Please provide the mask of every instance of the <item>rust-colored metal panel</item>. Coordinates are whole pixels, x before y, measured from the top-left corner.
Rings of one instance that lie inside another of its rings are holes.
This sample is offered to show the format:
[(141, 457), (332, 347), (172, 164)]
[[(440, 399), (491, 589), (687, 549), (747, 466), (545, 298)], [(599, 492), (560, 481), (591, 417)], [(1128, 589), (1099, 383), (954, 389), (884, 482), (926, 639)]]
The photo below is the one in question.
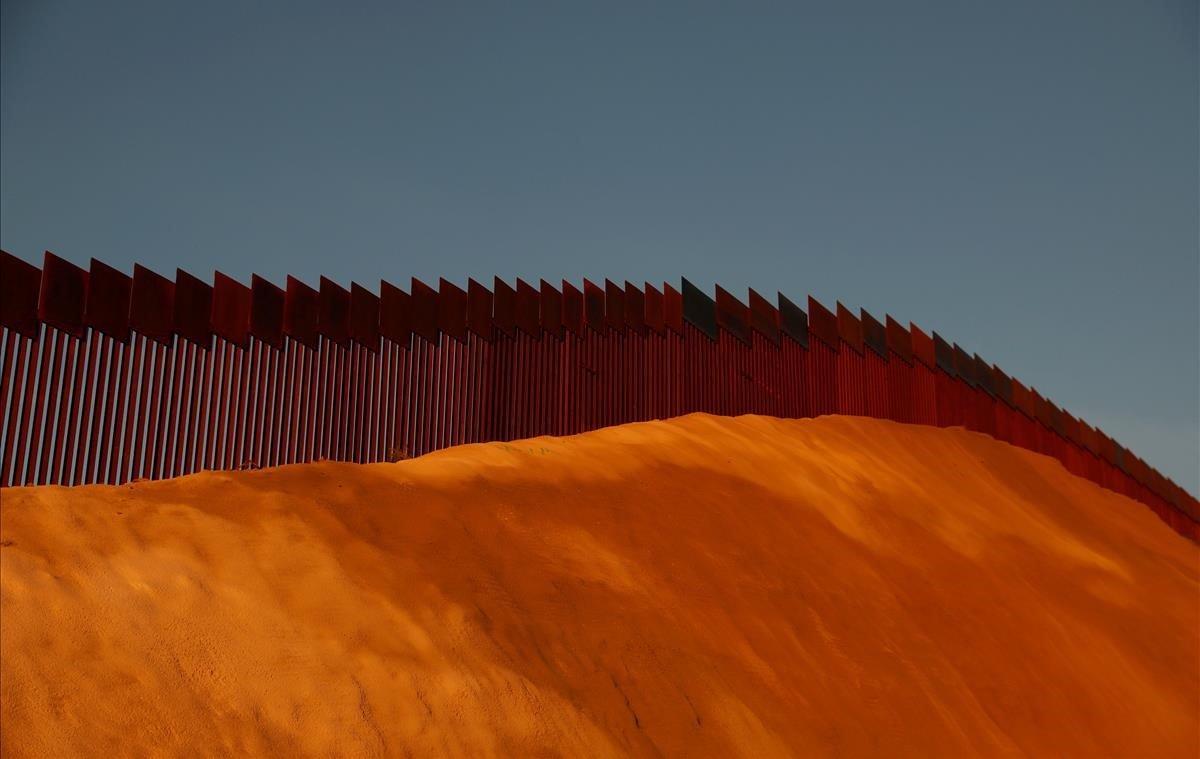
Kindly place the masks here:
[(84, 324), (118, 341), (127, 342), (129, 338), (129, 316), (132, 280), (128, 275), (93, 258), (89, 270)]
[(1054, 403), (1046, 399), (1046, 403), (1048, 407), (1050, 426), (1059, 436), (1066, 438), (1067, 434), (1065, 423), (1064, 412)]
[(644, 303), (645, 323), (648, 329), (657, 334), (664, 334), (666, 327), (663, 294), (659, 289), (647, 282), (644, 291)]
[(626, 331), (624, 290), (620, 286), (610, 280), (606, 279), (604, 288), (605, 294), (605, 317), (607, 328), (622, 334)]
[(1126, 475), (1130, 475), (1130, 464), (1131, 456), (1128, 450), (1118, 442), (1113, 440), (1113, 453), (1114, 451), (1113, 465), (1119, 470)]
[(575, 335), (581, 335), (585, 326), (584, 313), (584, 297), (581, 290), (568, 281), (562, 280), (562, 316), (563, 326), (571, 333)]
[(175, 288), (174, 328), (177, 335), (206, 350), (210, 349), (212, 342), (211, 320), (213, 291), (211, 285), (188, 273), (181, 269), (177, 269)]
[(934, 332), (932, 337), (934, 346), (935, 362), (936, 367), (951, 377), (957, 376), (955, 361), (955, 352), (953, 346), (942, 338), (937, 332)]
[(467, 307), (468, 314), (467, 323), (468, 330), (486, 341), (490, 342), (493, 338), (494, 329), (493, 318), (493, 296), (491, 291), (485, 286), (473, 279), (469, 279), (468, 283), (467, 298), (468, 302)]
[(1009, 407), (1016, 408), (1016, 404), (1014, 398), (1012, 379), (1004, 372), (1000, 368), (993, 365), (991, 368), (992, 379), (991, 380), (994, 391), (994, 395), (999, 398)]
[(681, 282), (681, 288), (683, 319), (712, 340), (716, 341), (719, 337), (715, 301), (685, 278)]
[(1034, 401), (1033, 394), (1025, 385), (1013, 377), (1011, 381), (1014, 406), (1030, 419), (1036, 419), (1036, 406)]
[(410, 296), (411, 312), (411, 324), (413, 333), (427, 342), (436, 345), (438, 341), (438, 304), (437, 291), (415, 277), (411, 281)]
[(169, 346), (173, 333), (173, 318), (175, 294), (175, 284), (165, 277), (141, 265), (135, 265), (132, 285), (129, 322), (131, 329), (159, 343)]
[(813, 297), (809, 296), (808, 301), (809, 328), (812, 335), (837, 352), (840, 348), (840, 343), (838, 329), (838, 320), (836, 315)]
[(1098, 438), (1095, 429), (1085, 422), (1079, 419), (1079, 432), (1082, 445), (1086, 450), (1095, 455), (1099, 455)]
[(515, 336), (516, 322), (516, 290), (496, 276), (493, 287), (494, 297), (494, 322), (497, 329), (502, 333), (510, 337)]
[(220, 272), (215, 272), (212, 294), (212, 304), (211, 327), (214, 333), (228, 342), (239, 347), (246, 347), (249, 337), (251, 296), (249, 288)]
[(1129, 474), (1128, 467), (1128, 463), (1129, 455), (1127, 450), (1118, 441), (1112, 440), (1112, 454), (1113, 452), (1112, 464), (1119, 470), (1127, 475)]
[(537, 289), (518, 277), (516, 291), (516, 325), (517, 329), (532, 337), (541, 337), (539, 293)]
[(317, 349), (319, 333), (318, 329), (320, 306), (320, 297), (318, 291), (292, 276), (288, 276), (286, 284), (283, 327), (284, 334), (311, 349)]
[(972, 355), (959, 346), (956, 342), (952, 345), (954, 366), (956, 376), (969, 386), (973, 388), (978, 386), (975, 375), (975, 363)]
[(353, 281), (351, 287), (349, 326), (351, 340), (364, 347), (372, 353), (378, 353), (380, 342), (380, 299), (375, 293)]
[(885, 341), (890, 354), (897, 357), (905, 363), (911, 366), (913, 362), (913, 349), (911, 332), (891, 316), (885, 315)]
[(995, 386), (993, 382), (993, 373), (991, 365), (983, 359), (978, 354), (974, 354), (973, 359), (973, 374), (974, 384), (990, 396), (995, 398), (997, 394)]
[(1068, 440), (1082, 449), (1083, 445), (1080, 429), (1079, 421), (1071, 414), (1064, 410), (1061, 413), (1061, 424), (1064, 435)]
[(682, 294), (670, 284), (664, 283), (663, 290), (663, 301), (664, 325), (677, 335), (684, 335), (684, 311)]
[(467, 292), (442, 277), (439, 281), (438, 316), (438, 324), (441, 332), (451, 338), (461, 343), (465, 342), (467, 337)]
[(747, 345), (752, 343), (749, 324), (749, 308), (733, 295), (718, 285), (715, 289), (716, 317), (718, 327), (730, 333), (736, 339)]
[(782, 333), (806, 349), (809, 347), (809, 322), (806, 312), (781, 293), (777, 293), (779, 308), (780, 327)]
[(640, 288), (626, 280), (624, 287), (625, 324), (629, 329), (637, 334), (643, 335), (647, 334), (645, 294)]
[(412, 333), (411, 312), (411, 300), (409, 294), (389, 283), (381, 280), (380, 293), (380, 333), (383, 338), (404, 348), (408, 349)]
[(974, 362), (970, 354), (968, 353), (957, 344), (953, 344), (953, 358), (955, 374), (971, 387), (977, 386), (974, 374)]
[(1132, 469), (1134, 478), (1142, 485), (1147, 485), (1150, 481), (1148, 468), (1144, 461), (1139, 457), (1133, 454), (1133, 465)]
[(887, 332), (885, 326), (864, 309), (860, 309), (862, 330), (864, 345), (886, 361), (888, 359)]
[[(89, 283), (89, 273), (46, 250), (43, 265), (40, 290), (38, 298), (38, 318), (47, 325), (81, 338), (85, 331)], [(114, 295), (119, 300), (120, 292)]]
[(318, 329), (321, 335), (336, 345), (346, 348), (350, 346), (349, 330), (350, 292), (326, 277), (322, 276), (319, 283)]
[(252, 275), (251, 298), (250, 335), (275, 348), (282, 347), (285, 298), (285, 292), (273, 283), (258, 275)]
[(841, 340), (857, 353), (861, 354), (863, 350), (863, 335), (861, 322), (855, 314), (838, 301), (836, 305), (838, 334)]
[(583, 294), (586, 320), (588, 326), (597, 333), (604, 334), (606, 330), (605, 309), (605, 294), (603, 289), (585, 278)]
[(1032, 398), (1032, 404), (1034, 412), (1034, 418), (1048, 428), (1050, 428), (1052, 423), (1050, 416), (1049, 406), (1047, 402), (1039, 392), (1035, 388), (1030, 388), (1030, 394)]
[[(39, 294), (41, 287), (41, 271), (36, 267), (4, 251), (0, 251), (0, 325), (26, 337), (35, 337), (39, 331), (38, 308)], [(84, 301), (80, 296), (79, 303)]]
[(937, 368), (936, 344), (932, 337), (927, 334), (916, 325), (910, 322), (910, 332), (914, 359), (931, 369)]
[(748, 303), (751, 329), (761, 335), (767, 340), (776, 346), (780, 345), (780, 314), (776, 307), (751, 288), (748, 292)]
[(552, 285), (544, 279), (540, 281), (540, 315), (542, 331), (557, 338), (561, 339), (563, 335), (563, 295)]
[(1101, 458), (1110, 465), (1115, 465), (1116, 451), (1116, 446), (1112, 438), (1097, 428), (1096, 433), (1099, 445)]

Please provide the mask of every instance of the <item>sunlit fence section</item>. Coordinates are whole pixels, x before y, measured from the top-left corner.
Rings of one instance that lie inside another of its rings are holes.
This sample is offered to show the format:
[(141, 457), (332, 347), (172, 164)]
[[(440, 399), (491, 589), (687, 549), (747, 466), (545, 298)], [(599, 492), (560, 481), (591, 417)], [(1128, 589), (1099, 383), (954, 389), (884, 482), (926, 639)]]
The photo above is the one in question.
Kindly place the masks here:
[(916, 424), (965, 427), (1059, 459), (1071, 472), (1142, 502), (1184, 536), (1200, 538), (1200, 512), (1195, 498), (1104, 434), (978, 356), (916, 326), (807, 299), (806, 307), (751, 291), (746, 301), (719, 287), (712, 296), (683, 279), (679, 284), (504, 282), (430, 285), (412, 278), (407, 290), (388, 282), (348, 289), (323, 277), (315, 288), (290, 276), (282, 286), (255, 275), (248, 285), (217, 272), (210, 282), (178, 270), (172, 280), (139, 265), (128, 275), (93, 259), (87, 270), (47, 252), (40, 268), (4, 252), (0, 258), (2, 486), (109, 484), (179, 476), (202, 470), (263, 467), (325, 459), (360, 462), (396, 460), (466, 443), (577, 433), (601, 427), (699, 412), (804, 418), (828, 414), (862, 415)]

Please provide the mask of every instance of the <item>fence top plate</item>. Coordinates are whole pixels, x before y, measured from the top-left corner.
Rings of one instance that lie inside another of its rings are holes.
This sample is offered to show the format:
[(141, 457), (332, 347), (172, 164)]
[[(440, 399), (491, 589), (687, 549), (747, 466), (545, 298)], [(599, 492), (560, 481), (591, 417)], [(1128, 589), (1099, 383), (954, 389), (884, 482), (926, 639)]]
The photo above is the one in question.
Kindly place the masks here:
[(662, 292), (657, 288), (647, 282), (644, 289), (644, 295), (645, 323), (648, 329), (661, 336), (665, 331), (665, 323), (664, 300)]
[(625, 325), (628, 329), (639, 335), (647, 335), (645, 294), (640, 288), (626, 280), (624, 287)]
[(539, 290), (518, 277), (516, 291), (516, 325), (517, 329), (529, 336), (537, 338), (541, 336)]
[(973, 357), (973, 376), (976, 386), (992, 397), (996, 396), (995, 386), (993, 382), (993, 372), (990, 364), (976, 353)]
[(289, 275), (286, 282), (284, 313), (284, 333), (300, 343), (314, 349), (318, 346), (319, 294), (317, 290)]
[(181, 269), (177, 269), (175, 285), (175, 297), (174, 328), (177, 335), (207, 350), (212, 346), (211, 320), (213, 291), (211, 285)]
[(90, 285), (90, 273), (46, 250), (44, 258), (40, 287), (38, 312), (40, 320), (51, 326), (78, 337), (82, 337), (88, 324), (87, 313)]
[(381, 281), (380, 298), (380, 333), (383, 338), (405, 349), (410, 347), (412, 332), (411, 301), (410, 295), (389, 282)]
[(777, 346), (780, 344), (780, 313), (773, 304), (751, 288), (748, 292), (748, 304), (750, 319), (750, 326), (753, 331), (761, 335), (768, 341)]
[(935, 343), (932, 338), (916, 325), (910, 322), (909, 329), (911, 337), (914, 358), (928, 368), (933, 369), (937, 368)]
[(583, 293), (573, 284), (563, 279), (562, 284), (562, 317), (563, 325), (571, 334), (582, 335), (584, 328), (584, 304)]
[(910, 366), (913, 364), (913, 353), (912, 334), (909, 329), (889, 315), (885, 315), (885, 337), (888, 349), (891, 354)]
[(440, 278), (439, 283), (438, 306), (438, 325), (441, 333), (461, 343), (466, 341), (467, 335), (468, 293), (444, 278)]
[(473, 279), (469, 279), (467, 291), (467, 327), (470, 332), (487, 341), (492, 341), (494, 332), (493, 313), (493, 294), (486, 286)]
[(777, 299), (779, 306), (780, 329), (782, 333), (805, 348), (809, 348), (809, 326), (807, 313), (801, 308), (781, 293), (777, 293)]
[(92, 258), (88, 279), (85, 315), (85, 322), (87, 326), (98, 330), (112, 338), (123, 342), (128, 340), (130, 333), (128, 321), (132, 286), (132, 279), (124, 273), (98, 260)]
[(860, 309), (863, 340), (865, 346), (885, 361), (890, 357), (887, 344), (887, 335), (885, 326), (864, 309)]
[(936, 331), (932, 336), (934, 347), (936, 367), (951, 377), (957, 377), (955, 361), (955, 353), (951, 344), (943, 339)]
[(857, 353), (862, 354), (863, 350), (863, 334), (861, 322), (855, 314), (838, 301), (836, 305), (838, 332), (841, 341)]
[(810, 334), (829, 347), (836, 351), (840, 348), (838, 330), (838, 321), (836, 315), (813, 297), (808, 296), (808, 311)]
[(626, 330), (624, 289), (610, 280), (606, 279), (604, 288), (605, 298), (605, 321), (609, 330), (624, 334)]
[(273, 283), (254, 273), (251, 283), (251, 304), (250, 335), (276, 348), (282, 347), (284, 313), (286, 297), (285, 292)]
[(953, 359), (955, 371), (958, 377), (971, 387), (975, 387), (977, 384), (975, 378), (975, 365), (971, 355), (955, 343), (952, 347), (953, 351)]
[(438, 294), (436, 290), (414, 277), (411, 281), (410, 293), (411, 315), (411, 327), (414, 334), (429, 343), (437, 345), (439, 336), (438, 325)]
[(173, 337), (173, 317), (175, 294), (174, 283), (165, 277), (139, 264), (135, 265), (132, 281), (129, 321), (131, 329), (160, 344), (169, 345)]
[(250, 332), (251, 294), (250, 288), (228, 276), (220, 272), (215, 272), (213, 284), (211, 330), (219, 337), (232, 344), (243, 348), (247, 346)]
[(544, 279), (539, 281), (540, 320), (543, 333), (551, 336), (557, 339), (561, 339), (563, 335), (563, 297), (557, 288)]
[(353, 281), (351, 285), (349, 331), (351, 340), (372, 352), (378, 352), (380, 343), (380, 299), (374, 292)]
[(682, 295), (674, 286), (664, 282), (663, 289), (663, 301), (664, 325), (677, 335), (683, 335), (684, 316)]
[(605, 295), (603, 289), (589, 280), (585, 278), (583, 291), (585, 315), (587, 326), (597, 333), (604, 334), (606, 330), (605, 305)]
[(684, 277), (681, 281), (682, 308), (684, 321), (691, 324), (714, 341), (718, 339), (718, 328), (715, 301)]
[(749, 308), (736, 297), (718, 285), (715, 289), (716, 317), (717, 325), (736, 339), (749, 346), (752, 342), (750, 335), (749, 318)]
[(41, 270), (34, 266), (4, 251), (0, 251), (0, 325), (27, 337), (35, 337), (39, 332), (38, 302), (41, 285)]
[(995, 394), (999, 398), (1007, 405), (1015, 408), (1011, 378), (997, 366), (993, 365), (991, 368), (992, 374), (992, 382)]
[(494, 280), (493, 291), (494, 295), (494, 322), (497, 330), (503, 334), (510, 337), (515, 336), (516, 324), (516, 290), (497, 276)]

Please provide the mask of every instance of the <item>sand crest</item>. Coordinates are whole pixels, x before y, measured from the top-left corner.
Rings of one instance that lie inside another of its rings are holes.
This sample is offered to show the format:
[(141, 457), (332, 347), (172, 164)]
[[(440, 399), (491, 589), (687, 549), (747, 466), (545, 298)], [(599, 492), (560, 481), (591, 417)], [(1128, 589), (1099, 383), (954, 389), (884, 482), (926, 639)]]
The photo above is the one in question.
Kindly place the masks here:
[(324, 463), (122, 486), (4, 490), (0, 515), (0, 745), (5, 756), (250, 755), (302, 756), (909, 755), (1196, 756), (1200, 738), (1200, 551), (1141, 505), (1067, 473), (1057, 462), (977, 434), (854, 418), (789, 421), (696, 415), (563, 438), (468, 446), (401, 463), (364, 466)]

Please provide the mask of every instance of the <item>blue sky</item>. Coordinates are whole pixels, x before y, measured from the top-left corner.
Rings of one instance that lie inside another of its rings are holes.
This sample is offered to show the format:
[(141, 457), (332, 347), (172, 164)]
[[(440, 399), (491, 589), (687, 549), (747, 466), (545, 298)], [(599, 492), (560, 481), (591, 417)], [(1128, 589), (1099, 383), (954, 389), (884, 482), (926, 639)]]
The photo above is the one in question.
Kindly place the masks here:
[(282, 277), (327, 274), (343, 282), (500, 276), (676, 280), (815, 296), (914, 321), (978, 352), (1116, 437), (1194, 493), (1200, 488), (1200, 286), (1197, 2), (1141, 2), (519, 3), (101, 3), (3, 0), (0, 84), (0, 245), (31, 261), (47, 248), (81, 263), (94, 256), (114, 265)]

